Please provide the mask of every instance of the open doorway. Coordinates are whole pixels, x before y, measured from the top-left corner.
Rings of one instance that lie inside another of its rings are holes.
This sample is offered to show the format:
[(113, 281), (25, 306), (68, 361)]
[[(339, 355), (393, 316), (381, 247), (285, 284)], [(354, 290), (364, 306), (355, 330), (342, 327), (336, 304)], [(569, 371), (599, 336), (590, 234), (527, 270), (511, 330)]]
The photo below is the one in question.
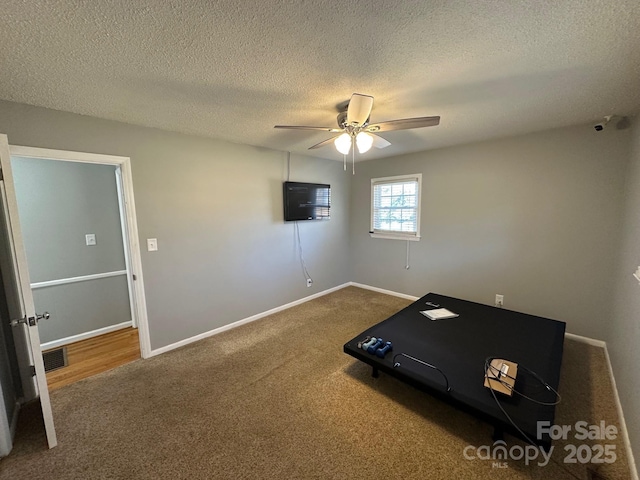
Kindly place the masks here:
[(36, 309), (50, 313), (51, 319), (40, 322), (39, 329), (49, 387), (53, 389), (148, 355), (149, 347), (136, 226), (132, 195), (127, 196), (131, 181), (128, 158), (23, 147), (11, 147), (11, 161), (33, 295)]

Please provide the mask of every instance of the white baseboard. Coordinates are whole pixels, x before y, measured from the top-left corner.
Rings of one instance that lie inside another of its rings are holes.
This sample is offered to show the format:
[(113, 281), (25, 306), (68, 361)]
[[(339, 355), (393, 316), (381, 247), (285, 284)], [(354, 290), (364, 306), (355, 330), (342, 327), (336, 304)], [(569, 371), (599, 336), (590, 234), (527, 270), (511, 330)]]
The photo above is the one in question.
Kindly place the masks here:
[(625, 419), (617, 388), (615, 378), (610, 359), (606, 342), (588, 337), (574, 334), (566, 332), (565, 338), (597, 347), (602, 348), (604, 351), (606, 362), (612, 384), (614, 396), (614, 400), (620, 421), (621, 433), (630, 468), (632, 480), (639, 480), (637, 469), (631, 446)]
[(608, 369), (612, 384), (614, 395), (614, 399), (620, 420), (621, 432), (630, 468), (632, 480), (639, 480), (638, 472), (635, 460), (631, 446), (625, 419), (619, 396), (614, 374), (607, 347), (605, 343), (604, 347), (604, 351)]
[(638, 473), (633, 453), (631, 446), (625, 419), (619, 396), (614, 374), (610, 359), (606, 342), (587, 337), (569, 333), (564, 333), (566, 338), (593, 346), (603, 348), (609, 375), (611, 379), (616, 407), (620, 421), (621, 434), (625, 448), (626, 454), (629, 460), (629, 464), (632, 480), (639, 480)]
[(83, 333), (41, 344), (42, 351), (56, 348), (76, 342), (119, 330), (130, 327), (131, 327), (133, 322), (129, 321)]
[(380, 293), (398, 297), (414, 301), (418, 300), (420, 297), (413, 296), (405, 294), (384, 289), (354, 282), (349, 282), (349, 285), (352, 286), (377, 292)]
[(148, 358), (164, 353), (189, 344), (212, 336), (240, 326), (260, 319), (273, 314), (290, 308), (350, 286), (350, 282), (340, 285), (286, 304), (252, 316), (194, 336), (166, 346), (151, 350)]
[(565, 337), (579, 342), (606, 349), (606, 342), (588, 337), (583, 336), (565, 332)]

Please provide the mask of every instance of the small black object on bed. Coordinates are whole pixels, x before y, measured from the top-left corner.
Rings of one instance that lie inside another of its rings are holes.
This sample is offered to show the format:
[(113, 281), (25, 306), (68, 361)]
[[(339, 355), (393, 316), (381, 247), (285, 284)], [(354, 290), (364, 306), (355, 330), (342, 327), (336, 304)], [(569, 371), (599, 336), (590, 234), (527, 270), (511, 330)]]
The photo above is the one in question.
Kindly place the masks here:
[[(553, 423), (562, 359), (566, 323), (436, 294), (429, 293), (393, 316), (369, 328), (344, 345), (344, 352), (372, 366), (374, 378), (381, 371), (395, 377), (479, 417), (495, 426), (494, 439), (500, 438), (505, 431), (548, 449), (552, 442), (546, 433), (538, 437), (537, 423), (541, 421)], [(496, 393), (484, 386), (486, 358), (506, 359), (526, 367), (519, 370), (516, 382), (517, 392), (523, 394), (509, 396)], [(375, 337), (392, 343), (393, 355), (380, 356), (368, 353), (363, 347)], [(456, 313), (458, 317), (432, 321), (420, 313), (431, 305), (437, 305)], [(541, 388), (540, 378), (551, 388)]]

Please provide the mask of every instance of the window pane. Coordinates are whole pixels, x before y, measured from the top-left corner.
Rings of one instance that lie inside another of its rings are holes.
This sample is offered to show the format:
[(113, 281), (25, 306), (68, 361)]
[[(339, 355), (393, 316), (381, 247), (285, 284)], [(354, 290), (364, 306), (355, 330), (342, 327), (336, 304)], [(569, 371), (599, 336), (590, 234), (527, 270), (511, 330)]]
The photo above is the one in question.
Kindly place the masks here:
[(391, 181), (387, 183), (373, 183), (372, 229), (380, 232), (393, 232), (413, 234), (417, 234), (417, 216), (418, 210), (419, 184), (415, 176), (411, 176), (405, 181)]
[(395, 196), (398, 195), (402, 195), (403, 193), (403, 184), (392, 184), (391, 189), (391, 194)]

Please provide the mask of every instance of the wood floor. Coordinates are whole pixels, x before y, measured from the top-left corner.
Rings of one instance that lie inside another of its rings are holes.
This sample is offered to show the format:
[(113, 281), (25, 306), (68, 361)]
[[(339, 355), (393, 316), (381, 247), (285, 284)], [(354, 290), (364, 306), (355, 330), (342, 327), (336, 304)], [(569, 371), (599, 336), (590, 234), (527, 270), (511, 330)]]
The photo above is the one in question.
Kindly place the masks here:
[(127, 328), (67, 345), (67, 352), (68, 366), (48, 372), (46, 376), (50, 391), (130, 362), (140, 358), (138, 330), (133, 328)]

